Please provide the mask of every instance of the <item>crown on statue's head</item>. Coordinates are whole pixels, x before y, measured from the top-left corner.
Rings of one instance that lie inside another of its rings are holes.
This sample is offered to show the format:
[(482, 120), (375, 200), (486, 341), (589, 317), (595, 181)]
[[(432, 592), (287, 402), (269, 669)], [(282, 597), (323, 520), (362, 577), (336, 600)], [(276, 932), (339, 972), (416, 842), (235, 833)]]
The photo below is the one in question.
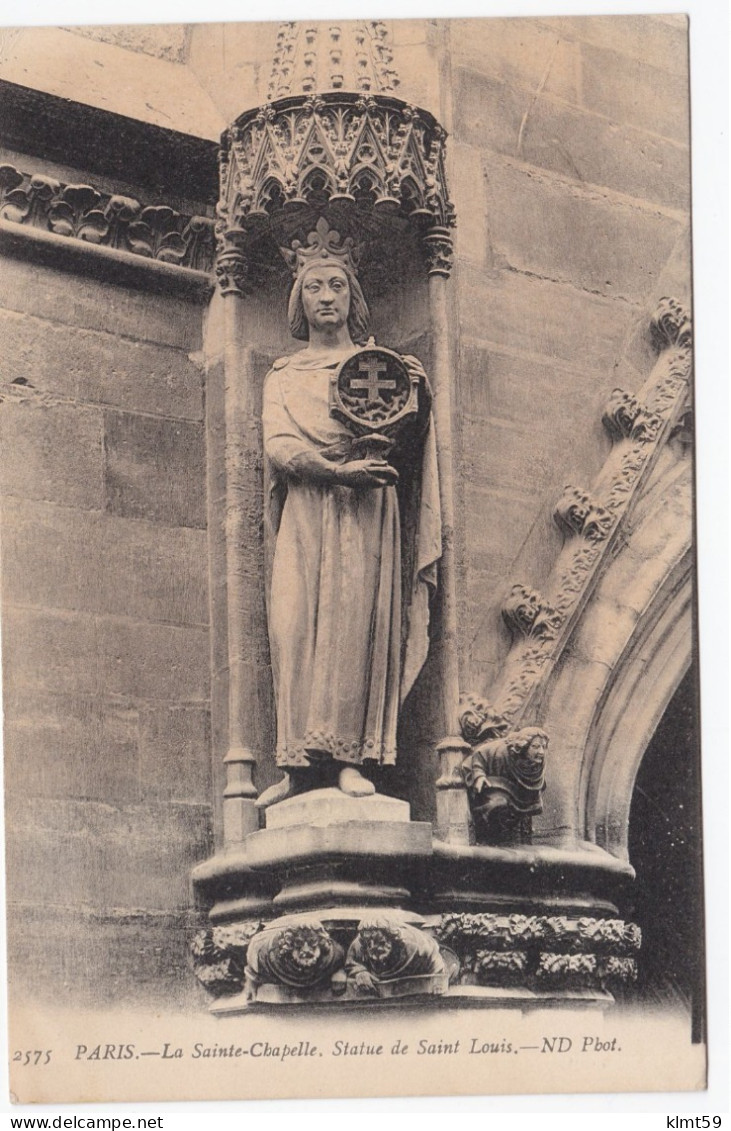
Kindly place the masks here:
[(281, 252), (296, 279), (313, 266), (339, 266), (350, 274), (356, 275), (357, 251), (353, 240), (350, 236), (342, 240), (339, 232), (330, 228), (325, 218), (321, 217), (318, 221), (314, 230), (309, 233), (305, 244), (298, 240), (292, 242), (291, 249), (281, 248)]

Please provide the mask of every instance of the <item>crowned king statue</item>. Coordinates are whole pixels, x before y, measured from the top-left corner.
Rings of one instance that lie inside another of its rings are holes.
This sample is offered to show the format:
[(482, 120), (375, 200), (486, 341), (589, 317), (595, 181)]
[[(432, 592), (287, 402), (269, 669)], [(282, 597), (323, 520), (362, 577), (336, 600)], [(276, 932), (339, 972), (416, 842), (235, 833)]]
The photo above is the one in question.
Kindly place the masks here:
[(428, 380), (418, 359), (378, 347), (368, 336), (369, 311), (357, 277), (354, 245), (320, 219), (304, 245), (297, 241), (284, 254), (295, 275), (289, 302), (289, 324), (294, 337), (308, 342), (303, 350), (276, 361), (266, 378), (263, 401), (264, 445), (270, 479), (271, 518), (275, 544), (269, 605), (269, 633), (275, 684), (277, 723), (276, 760), (285, 777), (260, 796), (262, 808), (305, 790), (336, 786), (348, 795), (363, 796), (376, 792), (368, 768), (395, 763), (398, 713), (425, 661), (429, 643), (429, 606), (441, 550), (441, 527), (435, 443)]

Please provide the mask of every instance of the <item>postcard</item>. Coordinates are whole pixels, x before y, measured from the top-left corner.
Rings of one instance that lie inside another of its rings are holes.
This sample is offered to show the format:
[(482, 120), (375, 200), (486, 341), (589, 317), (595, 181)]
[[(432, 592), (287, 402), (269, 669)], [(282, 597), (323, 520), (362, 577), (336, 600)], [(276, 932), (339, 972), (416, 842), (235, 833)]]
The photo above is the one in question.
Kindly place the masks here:
[(2, 341), (0, 516), (11, 1084), (17, 1103), (703, 1090), (707, 1074), (695, 519), (688, 22), (680, 15), (543, 17), (3, 28), (0, 40), (0, 321)]

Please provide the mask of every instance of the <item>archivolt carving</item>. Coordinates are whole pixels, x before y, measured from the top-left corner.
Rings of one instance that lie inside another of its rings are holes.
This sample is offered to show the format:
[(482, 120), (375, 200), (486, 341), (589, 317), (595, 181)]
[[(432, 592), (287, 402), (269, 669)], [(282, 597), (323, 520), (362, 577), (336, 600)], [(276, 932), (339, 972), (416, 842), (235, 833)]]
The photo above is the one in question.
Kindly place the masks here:
[(45, 175), (24, 173), (9, 164), (0, 167), (0, 219), (95, 245), (121, 250), (169, 264), (207, 271), (212, 267), (214, 244), (213, 221), (206, 216), (187, 216), (166, 205), (146, 206), (134, 198), (103, 192), (88, 184), (66, 184)]
[(666, 441), (673, 435), (687, 410), (692, 363), (690, 318), (674, 299), (662, 299), (650, 326), (652, 339), (661, 356), (637, 398), (620, 390), (614, 391), (603, 417), (615, 443), (590, 493), (574, 486), (567, 487), (556, 507), (555, 519), (567, 537), (544, 591), (546, 598), (535, 599), (551, 609), (549, 632), (525, 634), (520, 626), (524, 619), (530, 620), (534, 606), (529, 591), (515, 586), (507, 615), (509, 626), (518, 628), (510, 652), (490, 696), (496, 710), (514, 724), (524, 716), (539, 686), (543, 684), (565, 645), (598, 577), (604, 556), (611, 554)]

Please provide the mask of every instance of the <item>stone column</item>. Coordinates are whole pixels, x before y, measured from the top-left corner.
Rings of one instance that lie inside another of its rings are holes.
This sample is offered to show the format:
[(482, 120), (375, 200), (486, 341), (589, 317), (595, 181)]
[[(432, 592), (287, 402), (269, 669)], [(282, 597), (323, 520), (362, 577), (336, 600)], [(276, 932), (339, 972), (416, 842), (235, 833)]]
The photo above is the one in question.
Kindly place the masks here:
[(437, 834), (445, 842), (468, 845), (470, 838), (470, 817), (468, 800), (460, 770), (462, 760), (470, 748), (460, 735), (458, 711), (460, 693), (454, 533), (453, 402), (454, 378), (447, 300), (447, 284), (452, 264), (452, 241), (446, 228), (434, 227), (428, 231), (424, 239), (428, 262), (430, 319), (434, 353), (433, 379), (434, 383), (434, 414), (436, 429), (442, 517), (442, 555), (440, 563), (440, 579), (442, 619), (441, 659), (442, 717), (445, 736), (438, 744), (440, 775), (437, 781)]
[(257, 733), (261, 712), (257, 710), (262, 674), (255, 660), (256, 644), (267, 637), (263, 596), (263, 553), (261, 545), (261, 456), (257, 425), (258, 417), (254, 403), (251, 350), (246, 347), (244, 330), (247, 266), (244, 254), (238, 246), (225, 244), (217, 259), (216, 272), (224, 303), (224, 321), (226, 517), (225, 521), (229, 684), (229, 742), (225, 758), (226, 776), (223, 805), (224, 846), (236, 845), (259, 827), (253, 772), (261, 736)]

